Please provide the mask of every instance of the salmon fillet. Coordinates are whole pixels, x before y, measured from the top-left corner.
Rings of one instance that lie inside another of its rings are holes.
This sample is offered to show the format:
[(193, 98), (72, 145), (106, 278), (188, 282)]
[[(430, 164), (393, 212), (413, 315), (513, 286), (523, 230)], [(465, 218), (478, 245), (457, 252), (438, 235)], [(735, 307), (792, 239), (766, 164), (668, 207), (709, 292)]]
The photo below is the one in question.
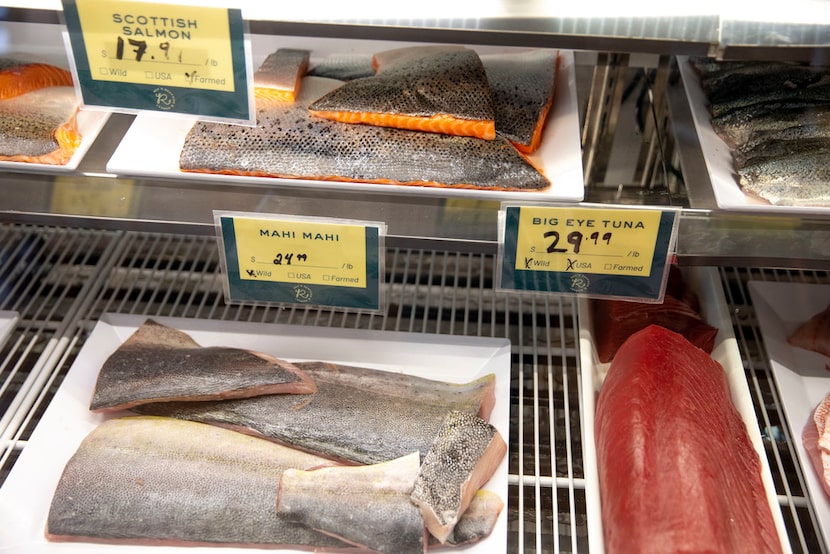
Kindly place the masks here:
[(830, 414), (830, 396), (827, 396), (815, 409), (811, 418), (805, 425), (802, 434), (802, 443), (809, 457), (826, 493), (830, 495), (830, 435), (830, 428), (827, 424), (827, 419)]
[(296, 99), (302, 78), (308, 70), (310, 53), (308, 50), (285, 48), (281, 48), (270, 54), (266, 58), (254, 74), (255, 93), (257, 98), (281, 101), (292, 102)]
[(763, 484), (759, 457), (752, 445), (744, 423), (732, 403), (725, 373), (720, 364), (680, 335), (654, 324), (632, 335), (616, 352), (596, 402), (595, 428), (601, 507), (606, 553), (728, 552), (734, 554), (753, 554), (781, 552), (781, 546)]
[(309, 106), (310, 112), (316, 116), (352, 124), (357, 123), (461, 136), (470, 136), (491, 141), (495, 136), (495, 119), (491, 93), (483, 65), (477, 53), (468, 49), (417, 50), (422, 55), (404, 56), (383, 66), (376, 75), (350, 81), (320, 98)]
[(78, 129), (76, 118), (78, 107), (74, 89), (70, 86), (57, 86), (43, 88), (8, 98), (0, 101), (0, 160), (18, 162), (66, 165), (81, 143), (82, 137)]
[(44, 63), (30, 63), (9, 59), (0, 59), (0, 100), (11, 98), (42, 88), (61, 86), (72, 87), (73, 83), (71, 74), (68, 70)]

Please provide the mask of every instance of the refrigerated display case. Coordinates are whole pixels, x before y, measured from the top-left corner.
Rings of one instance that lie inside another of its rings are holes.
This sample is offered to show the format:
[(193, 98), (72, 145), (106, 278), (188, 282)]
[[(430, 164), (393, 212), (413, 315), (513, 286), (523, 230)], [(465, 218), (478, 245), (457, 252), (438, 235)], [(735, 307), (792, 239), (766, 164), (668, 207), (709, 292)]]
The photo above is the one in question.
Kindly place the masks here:
[[(568, 296), (507, 292), (497, 289), (498, 219), (502, 196), (434, 189), (397, 190), (381, 186), (303, 186), (285, 179), (242, 179), (179, 175), (159, 164), (159, 157), (124, 147), (142, 116), (116, 112), (97, 119), (77, 163), (63, 169), (0, 164), (0, 377), (0, 484), (5, 482), (97, 323), (109, 314), (357, 330), (507, 339), (511, 342), (507, 519), (507, 552), (597, 552), (602, 550), (585, 442), (589, 390), (581, 372), (586, 354), (579, 299)], [(572, 63), (567, 83), (575, 97), (560, 115), (577, 123), (569, 143), (552, 154), (556, 163), (578, 168), (579, 198), (547, 198), (551, 201), (618, 206), (668, 206), (680, 210), (676, 260), (685, 270), (700, 271), (722, 289), (718, 310), (728, 320), (746, 384), (744, 407), (759, 427), (758, 446), (763, 451), (792, 552), (826, 552), (825, 521), (828, 509), (798, 451), (800, 437), (789, 418), (793, 389), (781, 387), (779, 362), (769, 352), (768, 308), (756, 309), (768, 286), (796, 296), (804, 285), (830, 287), (830, 219), (824, 209), (786, 210), (723, 202), (716, 187), (725, 179), (713, 170), (709, 147), (696, 124), (696, 105), (680, 65), (688, 57), (825, 63), (830, 49), (830, 9), (822, 2), (800, 2), (770, 11), (702, 3), (681, 9), (638, 1), (622, 10), (595, 1), (568, 7), (544, 1), (395, 5), (320, 3), (313, 7), (241, 2), (256, 59), (277, 45), (302, 46), (318, 52), (367, 51), (405, 44), (447, 43), (467, 45), (485, 53), (549, 47), (567, 53)], [(388, 302), (382, 313), (225, 302), (212, 210), (224, 210), (383, 221), (387, 226), (384, 285)], [(3, 53), (66, 58), (60, 2), (6, 3), (0, 23)]]

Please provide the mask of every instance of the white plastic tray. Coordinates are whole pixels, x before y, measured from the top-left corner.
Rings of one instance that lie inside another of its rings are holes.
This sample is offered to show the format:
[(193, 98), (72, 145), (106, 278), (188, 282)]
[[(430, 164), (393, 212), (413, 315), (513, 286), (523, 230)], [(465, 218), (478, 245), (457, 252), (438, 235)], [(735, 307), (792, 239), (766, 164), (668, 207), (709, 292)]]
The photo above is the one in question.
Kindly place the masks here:
[[(734, 405), (746, 424), (750, 440), (760, 458), (762, 478), (784, 553), (792, 551), (787, 535), (757, 422), (741, 358), (717, 272), (715, 268), (693, 267), (682, 270), (684, 279), (690, 288), (696, 292), (701, 304), (701, 314), (705, 321), (719, 329), (712, 357), (724, 367)], [(604, 544), (594, 431), (595, 401), (609, 364), (599, 364), (594, 340), (588, 299), (581, 299), (579, 303), (579, 333), (582, 388), (583, 447), (589, 546), (592, 553), (604, 551)]]
[[(543, 135), (540, 149), (530, 158), (542, 169), (553, 185), (542, 191), (515, 192), (365, 183), (208, 174), (182, 172), (179, 168), (179, 156), (187, 134), (194, 123), (192, 119), (176, 118), (148, 112), (138, 115), (107, 164), (107, 171), (126, 176), (149, 177), (190, 181), (265, 185), (269, 186), (314, 188), (324, 190), (339, 189), (422, 196), (469, 197), (480, 199), (578, 202), (584, 199), (582, 162), (573, 51), (560, 51), (560, 65), (555, 84), (554, 100)], [(368, 53), (403, 46), (407, 43), (394, 43), (363, 41), (327, 42), (322, 39), (307, 42), (280, 37), (280, 44), (253, 42), (255, 68), (259, 58), (281, 46), (307, 48), (311, 51), (313, 60), (333, 52)], [(524, 49), (470, 47), (482, 53), (520, 51)]]
[[(105, 359), (142, 324), (146, 317), (105, 314), (93, 330), (0, 491), (0, 552), (14, 554), (79, 552), (88, 553), (160, 553), (214, 554), (257, 551), (253, 548), (132, 546), (79, 543), (48, 542), (44, 537), (45, 524), (53, 493), (65, 465), (85, 436), (108, 416), (89, 412), (88, 407), (98, 372)], [(263, 324), (157, 317), (157, 321), (188, 333), (201, 345), (222, 345), (253, 349), (291, 360), (322, 360), (402, 372), (429, 378), (455, 382), (467, 382), (489, 373), (496, 374), (496, 402), (490, 420), (509, 444), (510, 342), (506, 339), (497, 339)], [(505, 506), (491, 535), (479, 543), (452, 549), (459, 552), (485, 554), (506, 549), (507, 517), (508, 456), (506, 456), (485, 488), (500, 494)], [(270, 548), (270, 552), (309, 552)]]
[(0, 347), (4, 344), (17, 323), (19, 315), (16, 311), (0, 311)]
[(717, 206), (724, 209), (759, 212), (803, 214), (830, 214), (830, 208), (817, 206), (783, 206), (773, 205), (759, 198), (744, 193), (740, 186), (730, 148), (716, 134), (711, 124), (711, 118), (706, 97), (701, 87), (699, 77), (691, 66), (687, 57), (678, 57), (678, 64), (690, 106), (692, 117), (699, 141), (706, 167), (709, 174)]
[(801, 440), (803, 429), (811, 421), (813, 410), (830, 392), (830, 373), (825, 367), (830, 361), (830, 357), (791, 346), (786, 342), (787, 337), (802, 323), (830, 304), (830, 285), (809, 284), (784, 282), (750, 281), (748, 287), (785, 416), (794, 446), (803, 471), (808, 491), (815, 509), (821, 533), (825, 544), (830, 544), (830, 498), (825, 491)]

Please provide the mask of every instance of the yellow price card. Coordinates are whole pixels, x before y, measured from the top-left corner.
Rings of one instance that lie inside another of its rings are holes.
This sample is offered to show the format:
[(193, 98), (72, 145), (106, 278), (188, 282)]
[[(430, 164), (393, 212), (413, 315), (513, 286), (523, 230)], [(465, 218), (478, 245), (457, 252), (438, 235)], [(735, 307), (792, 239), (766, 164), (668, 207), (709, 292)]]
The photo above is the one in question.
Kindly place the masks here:
[(677, 211), (645, 208), (620, 208), (579, 206), (508, 206), (504, 209), (501, 250), (502, 266), (501, 276), (503, 288), (557, 292), (569, 292), (595, 296), (614, 296), (656, 301), (662, 298), (665, 271), (676, 234)]
[(372, 311), (380, 309), (381, 292), (380, 287), (382, 265), (380, 252), (382, 235), (385, 231), (385, 225), (372, 222), (356, 222), (330, 219), (215, 212), (228, 281), (226, 289), (229, 300), (277, 303), (295, 303), (345, 307)]
[(241, 10), (132, 0), (63, 0), (64, 12), (78, 82), (84, 104), (132, 110), (147, 110), (182, 113), (232, 120), (252, 120), (249, 89), (250, 63), (245, 54)]

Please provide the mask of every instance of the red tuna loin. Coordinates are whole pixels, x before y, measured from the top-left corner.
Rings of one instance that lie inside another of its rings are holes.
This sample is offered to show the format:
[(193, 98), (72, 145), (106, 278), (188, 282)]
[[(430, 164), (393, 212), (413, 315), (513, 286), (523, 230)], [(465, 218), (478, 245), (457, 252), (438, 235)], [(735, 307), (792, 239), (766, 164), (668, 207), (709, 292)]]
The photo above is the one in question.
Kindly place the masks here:
[(678, 267), (671, 266), (663, 302), (659, 304), (652, 304), (615, 300), (595, 300), (591, 302), (595, 341), (599, 360), (603, 363), (610, 362), (620, 345), (632, 334), (652, 324), (656, 324), (681, 334), (708, 354), (712, 353), (718, 330), (704, 321), (701, 316), (699, 301), (694, 291), (687, 286)]
[(612, 362), (597, 401), (595, 424), (600, 492), (606, 551), (647, 553), (694, 552), (760, 553), (782, 551), (762, 481), (759, 457), (750, 442), (744, 423), (732, 404), (722, 365), (678, 334), (654, 324), (632, 335), (620, 348)]

